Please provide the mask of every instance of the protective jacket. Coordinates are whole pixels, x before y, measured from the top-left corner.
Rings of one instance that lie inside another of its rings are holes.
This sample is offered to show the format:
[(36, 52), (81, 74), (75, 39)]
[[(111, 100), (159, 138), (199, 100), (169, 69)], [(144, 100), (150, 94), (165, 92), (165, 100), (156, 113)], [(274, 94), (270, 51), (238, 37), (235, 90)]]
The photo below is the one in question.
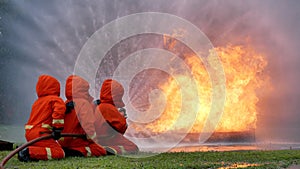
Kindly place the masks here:
[[(31, 114), (27, 123), (25, 126), (25, 136), (28, 142), (29, 141), (47, 134), (51, 134), (53, 127), (60, 128), (64, 128), (64, 119), (66, 107), (63, 101), (60, 97), (60, 84), (55, 78), (48, 75), (41, 75), (38, 80), (36, 87), (36, 90), (38, 98), (32, 106)], [(54, 158), (58, 159), (64, 157), (64, 153), (60, 145), (53, 139), (49, 139), (40, 141), (29, 147), (29, 154), (31, 159), (46, 160)]]
[(64, 129), (61, 133), (67, 133), (86, 134), (88, 138), (74, 138), (66, 137), (59, 140), (59, 142), (66, 151), (70, 150), (74, 150), (80, 152), (84, 156), (101, 156), (106, 154), (106, 150), (102, 147), (94, 142), (93, 140), (96, 136), (95, 128), (94, 125), (95, 121), (94, 114), (94, 108), (92, 103), (93, 99), (89, 93), (89, 85), (87, 81), (80, 77), (75, 75), (72, 75), (67, 78), (66, 82), (65, 93), (67, 98), (66, 103), (73, 102), (74, 107), (70, 111), (66, 113), (64, 121), (65, 121), (65, 125)]
[(138, 148), (135, 144), (127, 139), (123, 135), (127, 128), (126, 118), (122, 115), (120, 113), (117, 108), (120, 108), (125, 106), (122, 100), (124, 93), (124, 89), (122, 85), (116, 81), (111, 79), (108, 79), (103, 82), (101, 89), (100, 96), (100, 103), (97, 108), (96, 112), (98, 112), (99, 116), (103, 119), (101, 127), (97, 127), (98, 142), (102, 145), (109, 147), (113, 150), (115, 154), (120, 154), (137, 152)]

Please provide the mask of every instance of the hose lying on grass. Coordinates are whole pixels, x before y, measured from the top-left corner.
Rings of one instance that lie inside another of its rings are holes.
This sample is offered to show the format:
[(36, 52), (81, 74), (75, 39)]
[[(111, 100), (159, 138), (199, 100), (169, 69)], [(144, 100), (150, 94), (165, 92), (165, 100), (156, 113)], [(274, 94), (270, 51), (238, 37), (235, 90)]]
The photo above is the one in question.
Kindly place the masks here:
[[(20, 151), (29, 146), (39, 141), (46, 139), (52, 138), (52, 135), (50, 134), (48, 135), (47, 135), (37, 138), (26, 143), (22, 145), (7, 155), (2, 161), (0, 165), (0, 169), (4, 169), (4, 165), (16, 154)], [(61, 136), (62, 137), (84, 137), (85, 139), (86, 135), (82, 134), (63, 133), (62, 133)]]

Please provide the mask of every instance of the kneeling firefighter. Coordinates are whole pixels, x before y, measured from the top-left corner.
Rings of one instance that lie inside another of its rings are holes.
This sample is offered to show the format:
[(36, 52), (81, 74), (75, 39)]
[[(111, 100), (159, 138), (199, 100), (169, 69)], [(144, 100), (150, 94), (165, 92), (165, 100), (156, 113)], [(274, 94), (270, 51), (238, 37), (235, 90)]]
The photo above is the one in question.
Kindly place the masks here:
[(88, 138), (80, 138), (76, 137), (72, 138), (68, 137), (62, 137), (59, 142), (65, 151), (66, 156), (85, 156), (83, 157), (92, 156), (101, 156), (106, 155), (106, 150), (101, 146), (94, 142), (93, 140), (96, 136), (94, 125), (94, 110), (93, 99), (89, 93), (89, 83), (85, 80), (79, 76), (72, 75), (67, 78), (66, 82), (65, 93), (67, 99), (66, 101), (67, 109), (64, 121), (65, 121), (65, 126), (62, 132), (65, 133), (86, 134)]
[(125, 104), (123, 102), (122, 98), (124, 94), (124, 89), (122, 85), (116, 81), (111, 79), (108, 79), (103, 82), (101, 89), (100, 96), (100, 101), (98, 101), (98, 105), (95, 112), (95, 116), (99, 118), (105, 119), (100, 123), (95, 123), (97, 135), (97, 139), (100, 144), (105, 147), (109, 154), (120, 154), (135, 153), (139, 151), (138, 147), (134, 143), (127, 139), (123, 135), (127, 128), (126, 116), (126, 112), (124, 108)]
[(24, 149), (18, 153), (18, 159), (24, 162), (42, 160), (59, 159), (64, 158), (64, 151), (56, 140), (60, 138), (60, 134), (64, 126), (64, 119), (66, 107), (64, 102), (60, 97), (60, 84), (57, 79), (51, 76), (47, 75), (41, 75), (38, 80), (36, 87), (36, 91), (38, 98), (32, 106), (31, 113), (28, 121), (25, 127), (25, 135), (27, 142), (46, 135), (52, 134), (53, 138), (42, 140)]

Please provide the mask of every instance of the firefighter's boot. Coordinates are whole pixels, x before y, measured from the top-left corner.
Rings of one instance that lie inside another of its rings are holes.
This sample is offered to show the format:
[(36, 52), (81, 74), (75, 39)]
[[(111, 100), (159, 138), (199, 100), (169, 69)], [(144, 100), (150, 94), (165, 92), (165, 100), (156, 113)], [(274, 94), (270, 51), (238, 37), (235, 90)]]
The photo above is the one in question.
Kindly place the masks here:
[(18, 152), (18, 160), (22, 162), (29, 162), (30, 161), (29, 150), (30, 149), (26, 148)]

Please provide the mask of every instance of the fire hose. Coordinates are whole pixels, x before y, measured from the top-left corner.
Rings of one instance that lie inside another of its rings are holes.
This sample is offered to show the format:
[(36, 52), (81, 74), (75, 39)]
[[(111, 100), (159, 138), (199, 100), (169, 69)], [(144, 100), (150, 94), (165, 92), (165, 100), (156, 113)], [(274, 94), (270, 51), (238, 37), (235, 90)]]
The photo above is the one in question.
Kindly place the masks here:
[[(53, 137), (52, 136), (51, 134), (47, 135), (46, 135), (32, 140), (24, 144), (13, 151), (6, 156), (2, 161), (0, 165), (0, 169), (4, 169), (4, 165), (16, 154), (20, 151), (29, 146), (37, 142), (45, 139), (49, 139)], [(62, 137), (84, 137), (85, 139), (86, 135), (82, 134), (63, 133), (62, 133), (61, 136)]]

